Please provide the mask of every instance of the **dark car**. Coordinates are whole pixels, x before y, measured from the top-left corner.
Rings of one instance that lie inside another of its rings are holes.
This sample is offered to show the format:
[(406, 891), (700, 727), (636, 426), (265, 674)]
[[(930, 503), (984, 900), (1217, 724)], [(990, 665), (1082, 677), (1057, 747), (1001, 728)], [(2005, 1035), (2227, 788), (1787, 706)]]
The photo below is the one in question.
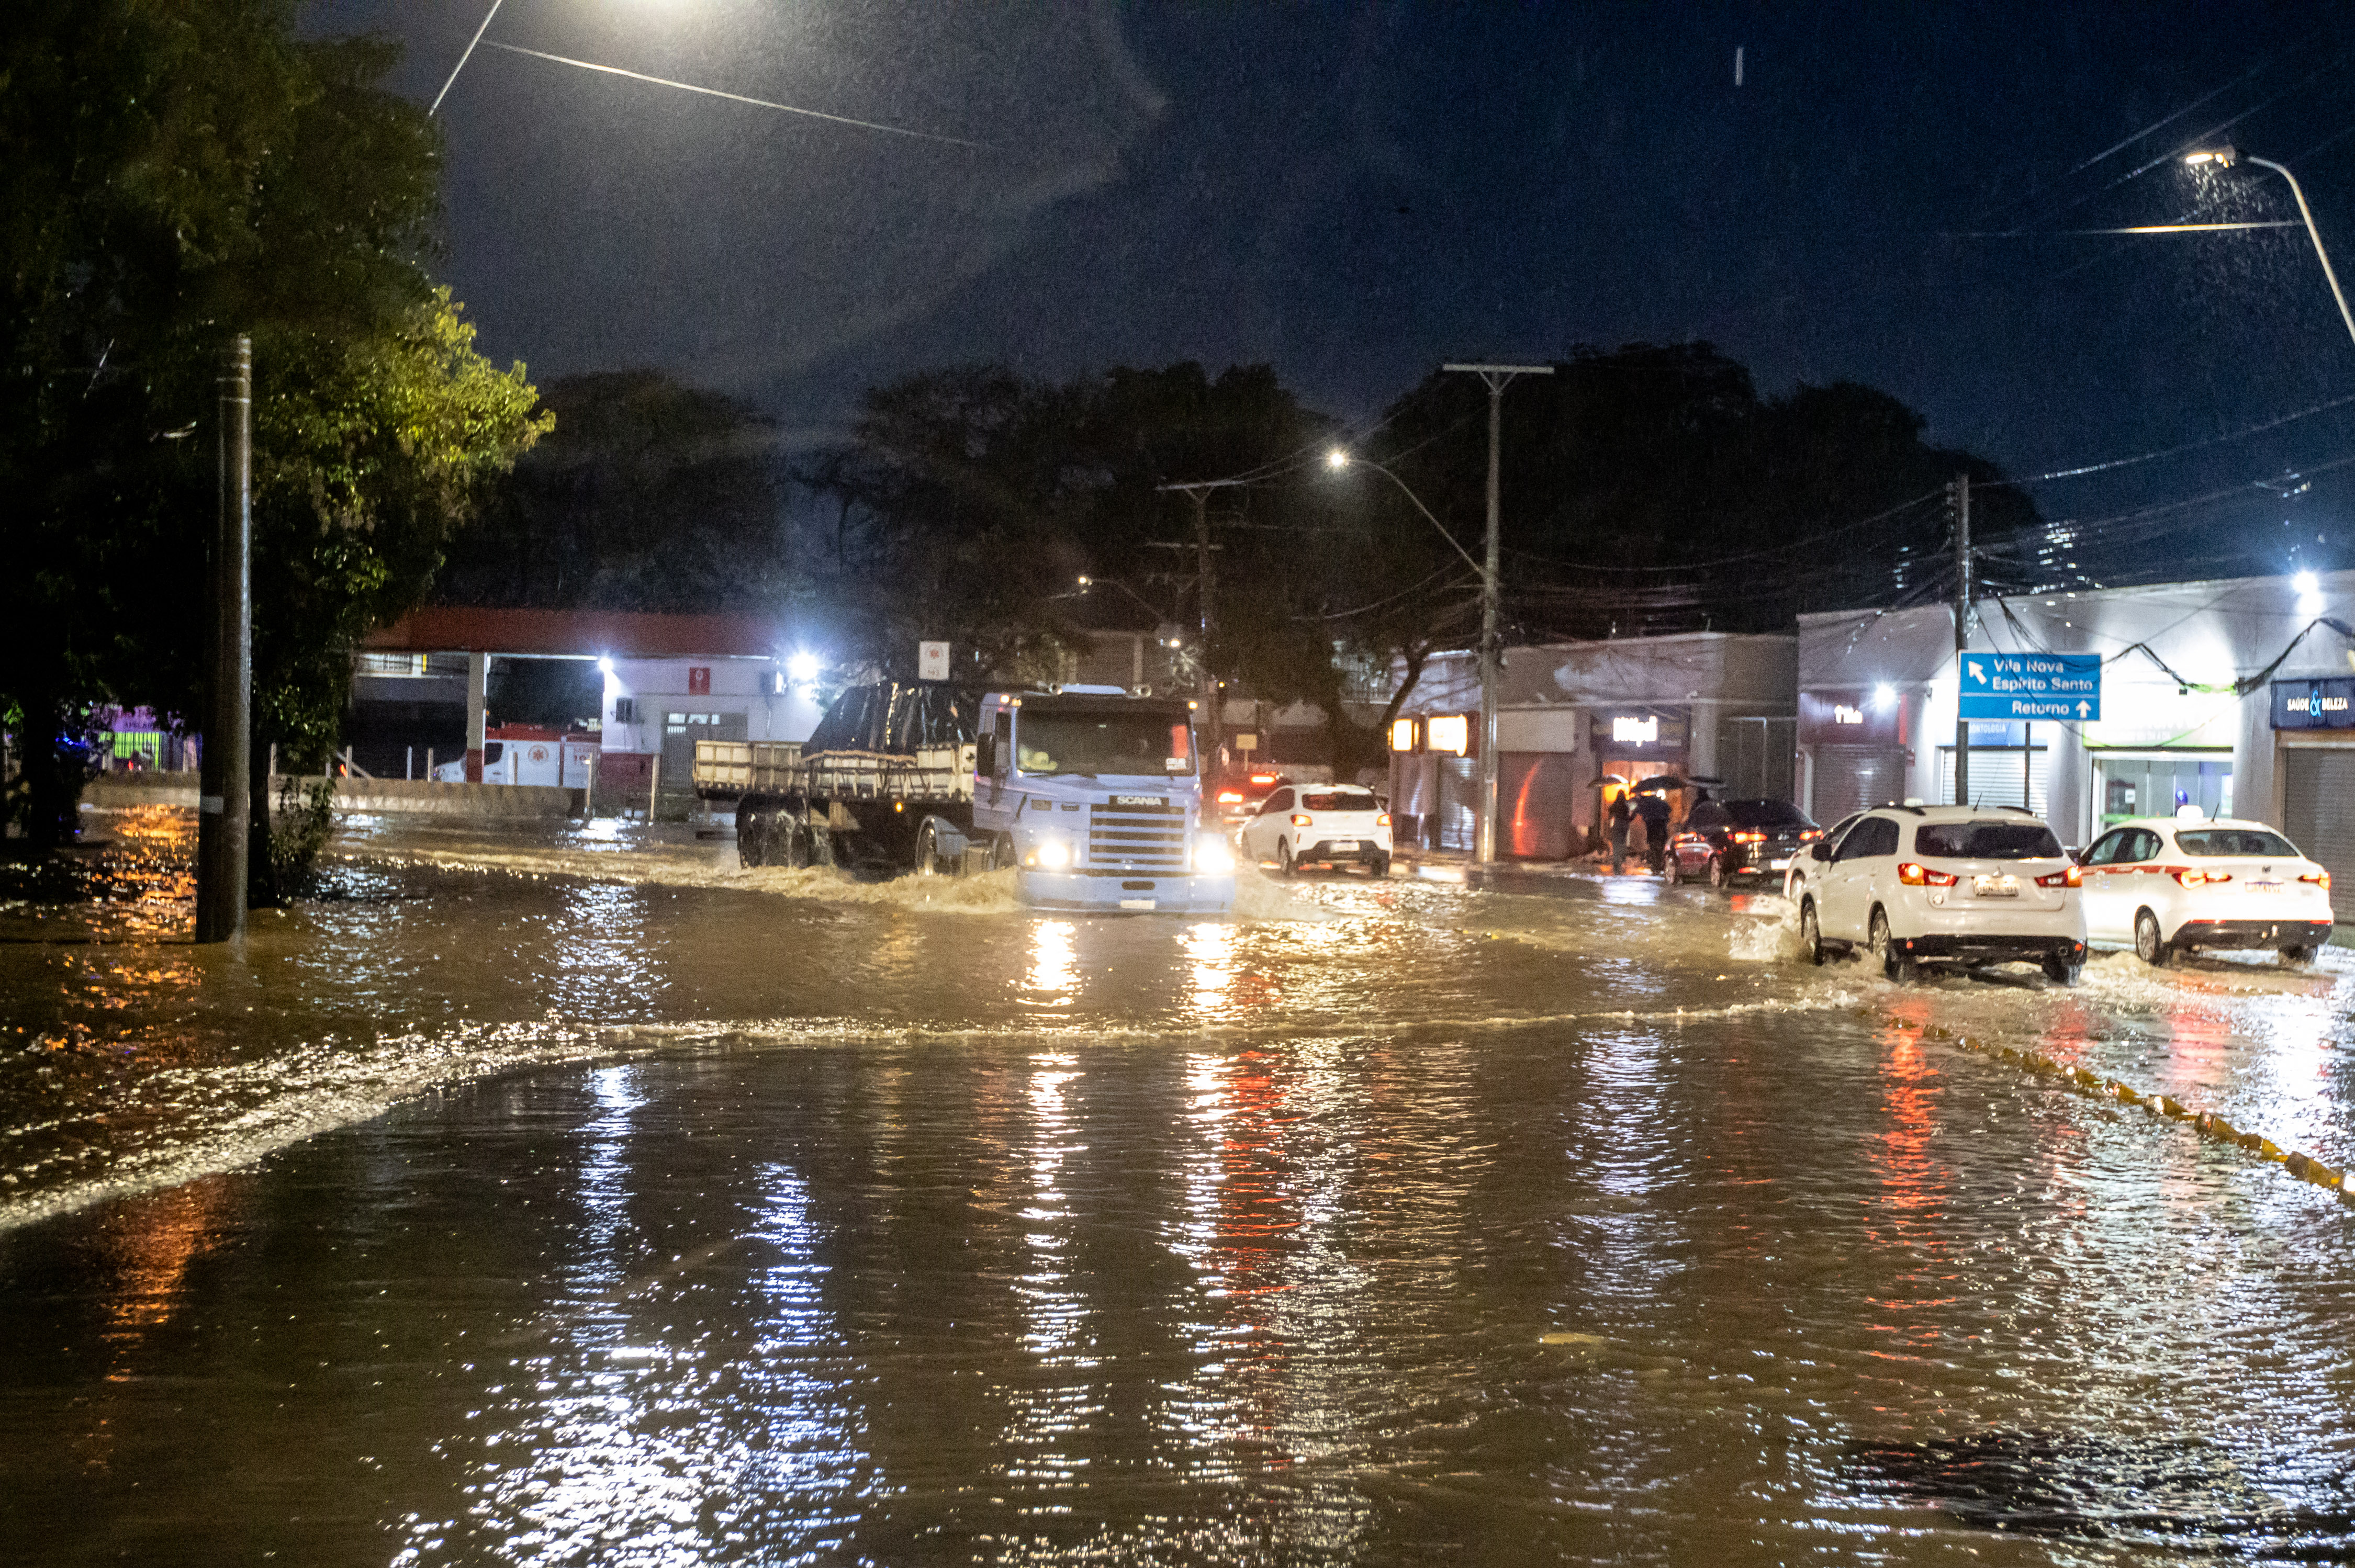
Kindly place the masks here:
[(1714, 887), (1727, 887), (1737, 876), (1780, 877), (1794, 853), (1822, 836), (1822, 831), (1795, 803), (1773, 798), (1721, 800), (1706, 800), (1696, 803), (1670, 842), (1667, 870), (1669, 880), (1703, 879)]
[(1221, 829), (1232, 831), (1255, 815), (1260, 805), (1284, 778), (1280, 772), (1263, 769), (1231, 769), (1214, 778), (1205, 790), (1211, 820)]

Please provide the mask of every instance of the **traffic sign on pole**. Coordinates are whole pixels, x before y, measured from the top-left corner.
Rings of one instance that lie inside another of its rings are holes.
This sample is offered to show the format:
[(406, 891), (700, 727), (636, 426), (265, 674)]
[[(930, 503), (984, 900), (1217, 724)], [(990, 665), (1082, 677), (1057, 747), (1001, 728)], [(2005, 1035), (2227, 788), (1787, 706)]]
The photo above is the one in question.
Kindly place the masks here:
[(2095, 654), (2000, 653), (1971, 652), (1961, 655), (1962, 676), (1959, 716), (1964, 719), (2085, 722), (2101, 718), (2101, 655)]

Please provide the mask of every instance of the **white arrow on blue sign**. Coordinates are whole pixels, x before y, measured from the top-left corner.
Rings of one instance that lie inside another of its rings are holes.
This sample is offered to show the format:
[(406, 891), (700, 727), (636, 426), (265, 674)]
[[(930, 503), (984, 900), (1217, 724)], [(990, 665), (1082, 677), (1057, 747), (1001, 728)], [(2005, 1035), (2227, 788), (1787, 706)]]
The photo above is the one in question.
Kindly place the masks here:
[(2100, 719), (2102, 657), (2097, 654), (2063, 654), (1968, 652), (1962, 655), (1961, 718), (2083, 722)]

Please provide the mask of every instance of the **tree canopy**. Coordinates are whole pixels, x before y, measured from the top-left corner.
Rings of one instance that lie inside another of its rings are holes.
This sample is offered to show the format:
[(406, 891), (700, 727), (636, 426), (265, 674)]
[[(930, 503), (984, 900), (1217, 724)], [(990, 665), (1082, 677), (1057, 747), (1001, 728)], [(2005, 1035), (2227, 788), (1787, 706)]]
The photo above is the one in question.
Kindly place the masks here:
[(9, 810), (40, 840), (70, 824), (71, 775), (57, 759), (58, 734), (91, 703), (117, 699), (192, 715), (203, 698), (206, 546), (215, 523), (214, 379), (218, 354), (233, 332), (251, 334), (255, 357), (255, 747), (281, 741), (314, 762), (333, 740), (353, 638), (416, 601), (481, 483), (547, 429), (521, 366), (502, 372), (481, 359), (458, 307), (426, 273), (440, 176), (440, 140), (422, 111), (380, 87), (395, 52), (378, 39), (298, 40), (291, 0), (23, 0), (0, 30), (0, 482), (12, 497), (11, 541), (18, 569), (0, 580), (0, 697), (28, 760)]

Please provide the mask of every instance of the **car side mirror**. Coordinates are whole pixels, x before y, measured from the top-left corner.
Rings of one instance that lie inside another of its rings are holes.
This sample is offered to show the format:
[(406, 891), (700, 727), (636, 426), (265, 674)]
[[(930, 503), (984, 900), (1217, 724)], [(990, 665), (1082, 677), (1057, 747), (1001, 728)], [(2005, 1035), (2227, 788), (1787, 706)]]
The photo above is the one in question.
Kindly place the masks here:
[(994, 733), (985, 733), (978, 737), (976, 745), (976, 774), (980, 777), (994, 777), (996, 772), (995, 737)]
[(1811, 859), (1819, 862), (1828, 862), (1830, 857), (1830, 847), (1828, 842), (1818, 841), (1811, 848), (1809, 853)]

